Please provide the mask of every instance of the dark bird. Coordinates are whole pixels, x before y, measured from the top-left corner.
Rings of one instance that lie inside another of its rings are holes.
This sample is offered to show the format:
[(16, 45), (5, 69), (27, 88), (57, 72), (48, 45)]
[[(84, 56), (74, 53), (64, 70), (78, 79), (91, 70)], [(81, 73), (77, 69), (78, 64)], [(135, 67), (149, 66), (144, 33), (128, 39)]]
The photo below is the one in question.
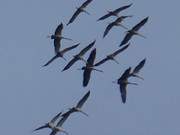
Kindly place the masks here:
[(107, 11), (109, 12), (105, 15), (99, 18), (97, 21), (103, 20), (111, 16), (113, 16), (120, 17), (118, 16), (119, 12), (120, 12), (130, 7), (132, 4), (128, 4), (130, 5), (123, 6), (119, 8), (112, 11)]
[(146, 61), (146, 58), (142, 60), (133, 70), (130, 74), (130, 76), (136, 77), (141, 79), (144, 80), (141, 76), (138, 75), (138, 74), (142, 68), (143, 68)]
[(129, 17), (133, 17), (131, 16), (121, 16), (119, 17), (114, 21), (107, 26), (104, 32), (103, 37), (103, 39), (114, 26), (120, 26), (124, 28), (125, 29), (129, 29), (123, 25), (122, 22), (125, 18)]
[(52, 35), (48, 35), (47, 37), (53, 39), (54, 39), (54, 49), (55, 53), (58, 53), (61, 45), (61, 40), (64, 39), (69, 40), (73, 40), (69, 38), (67, 38), (62, 36), (63, 24), (62, 22), (61, 24), (59, 24), (55, 31), (56, 32)]
[(83, 56), (86, 52), (92, 48), (96, 41), (95, 39), (94, 41), (87, 46), (83, 49), (76, 55), (73, 57), (74, 58), (70, 60), (70, 61), (65, 67), (62, 71), (64, 71), (70, 68), (76, 61), (81, 60), (85, 62), (86, 64), (86, 60), (84, 60)]
[(35, 129), (34, 131), (40, 130), (46, 128), (54, 129), (53, 128), (55, 127), (55, 123), (60, 116), (61, 116), (62, 112), (59, 113), (55, 116), (53, 117), (51, 121), (42, 126)]
[(136, 25), (130, 30), (127, 31), (127, 33), (122, 41), (120, 45), (121, 46), (127, 43), (128, 43), (128, 42), (132, 37), (134, 35), (138, 35), (145, 38), (145, 36), (141, 35), (143, 34), (138, 33), (138, 30), (148, 21), (148, 17), (145, 18)]
[(74, 21), (81, 12), (83, 12), (89, 14), (85, 9), (92, 1), (93, 0), (89, 0), (85, 1), (79, 8), (78, 7), (75, 13), (73, 15), (69, 21), (67, 25), (68, 25)]
[(71, 114), (65, 114), (67, 115), (63, 115), (62, 117), (57, 124), (57, 125), (52, 128), (52, 133), (51, 131), (50, 135), (54, 135), (59, 132), (62, 132), (66, 134), (67, 135), (68, 135), (68, 132), (65, 131), (62, 127), (62, 126), (69, 116)]
[(129, 44), (123, 47), (124, 48), (119, 49), (111, 54), (107, 55), (106, 58), (105, 58), (98, 62), (94, 64), (94, 66), (98, 66), (104, 63), (109, 60), (111, 60), (117, 63), (118, 65), (119, 63), (114, 57), (116, 56), (123, 51), (128, 48)]
[(80, 98), (80, 100), (75, 107), (70, 108), (69, 111), (63, 114), (62, 115), (62, 116), (74, 113), (75, 112), (80, 112), (85, 115), (88, 116), (88, 114), (83, 111), (81, 110), (83, 109), (81, 109), (84, 104), (87, 100), (90, 95), (90, 91), (88, 91), (82, 98), (81, 100)]
[(119, 79), (118, 78), (117, 85), (118, 83), (120, 87), (120, 91), (123, 104), (124, 103), (126, 102), (127, 90), (127, 86), (128, 84), (137, 85), (137, 83), (134, 83), (128, 82), (128, 78), (130, 77), (131, 67), (129, 67), (129, 68), (125, 70), (125, 71)]
[(96, 55), (96, 48), (92, 50), (88, 59), (87, 60), (86, 66), (82, 67), (81, 70), (84, 70), (83, 75), (83, 86), (86, 87), (87, 86), (90, 79), (91, 74), (92, 70), (97, 70), (95, 71), (104, 72), (100, 70), (94, 68), (94, 63)]
[(64, 58), (64, 54), (69, 51), (77, 47), (77, 45), (78, 47), (80, 43), (77, 44), (70, 47), (68, 47), (64, 49), (61, 51), (57, 52), (55, 56), (48, 61), (44, 66), (43, 64), (43, 68), (45, 66), (47, 66), (56, 59), (60, 57), (64, 59), (65, 60), (67, 59)]

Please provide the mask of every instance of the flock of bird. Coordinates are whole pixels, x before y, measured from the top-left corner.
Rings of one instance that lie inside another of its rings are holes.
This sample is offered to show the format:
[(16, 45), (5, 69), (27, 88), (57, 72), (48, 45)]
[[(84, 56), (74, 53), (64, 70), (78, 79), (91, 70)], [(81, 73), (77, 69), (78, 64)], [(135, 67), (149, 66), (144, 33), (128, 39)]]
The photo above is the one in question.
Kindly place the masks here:
[[(96, 55), (96, 48), (92, 48), (96, 42), (96, 40), (92, 41), (90, 44), (85, 47), (71, 59), (63, 69), (62, 72), (67, 70), (73, 66), (76, 62), (80, 60), (84, 62), (85, 66), (84, 66), (80, 69), (83, 70), (83, 87), (87, 86), (90, 80), (91, 76), (91, 72), (94, 70), (99, 72), (103, 72), (103, 71), (96, 68), (97, 67), (110, 60), (114, 61), (115, 63), (119, 64), (118, 60), (114, 58), (120, 53), (126, 50), (130, 45), (129, 40), (135, 35), (141, 36), (141, 37), (145, 38), (145, 36), (139, 33), (139, 29), (148, 21), (148, 17), (147, 17), (143, 19), (133, 27), (130, 29), (123, 25), (122, 23), (124, 19), (132, 17), (131, 15), (126, 16), (120, 15), (118, 14), (122, 11), (132, 6), (132, 4), (130, 4), (121, 7), (112, 11), (108, 11), (108, 13), (99, 18), (97, 21), (101, 21), (106, 19), (114, 15), (117, 19), (109, 24), (106, 28), (103, 35), (103, 38), (107, 35), (112, 28), (116, 26), (120, 26), (126, 30), (127, 30), (125, 36), (119, 45), (121, 48), (112, 53), (108, 55), (103, 59), (95, 63)], [(47, 123), (40, 127), (35, 129), (34, 131), (35, 131), (46, 128), (50, 128), (52, 131), (49, 135), (54, 135), (58, 132), (62, 132), (66, 134), (68, 134), (68, 132), (63, 129), (62, 126), (63, 124), (72, 113), (76, 112), (80, 112), (85, 115), (88, 116), (88, 114), (83, 111), (81, 109), (84, 104), (90, 95), (90, 91), (88, 91), (77, 104), (77, 105), (69, 109), (68, 111), (59, 113), (55, 116)], [(122, 102), (122, 103), (126, 103), (127, 90), (127, 86), (128, 84), (137, 85), (137, 83), (133, 83), (128, 81), (129, 77), (134, 77), (139, 78), (143, 80), (143, 77), (139, 76), (139, 72), (143, 67), (146, 61), (146, 57), (142, 61), (141, 60), (133, 70), (132, 67), (127, 68), (117, 80), (118, 81), (114, 81), (114, 83), (118, 84), (120, 88), (119, 89), (121, 94)], [(54, 34), (49, 36), (47, 36), (53, 40), (54, 40), (54, 48), (55, 56), (49, 60), (46, 64), (43, 65), (43, 67), (47, 66), (56, 59), (60, 57), (67, 61), (64, 57), (64, 54), (74, 49), (80, 45), (80, 43), (74, 45), (66, 48), (65, 49), (61, 49), (61, 39), (73, 41), (71, 39), (63, 36), (62, 34), (63, 26), (64, 28), (63, 23), (60, 23), (56, 29)], [(89, 15), (90, 13), (84, 9), (94, 0), (87, 0), (79, 7), (78, 7), (74, 14), (72, 16), (67, 24), (67, 26), (74, 22), (79, 15), (83, 12)], [(92, 49), (89, 56), (87, 60), (83, 56), (91, 49)]]

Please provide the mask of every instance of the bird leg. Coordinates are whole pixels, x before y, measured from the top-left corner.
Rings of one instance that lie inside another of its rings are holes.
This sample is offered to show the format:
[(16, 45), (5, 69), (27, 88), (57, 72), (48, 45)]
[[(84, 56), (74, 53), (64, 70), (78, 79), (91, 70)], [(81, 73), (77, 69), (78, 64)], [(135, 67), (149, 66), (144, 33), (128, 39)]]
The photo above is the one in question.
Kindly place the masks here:
[(137, 32), (135, 32), (135, 34), (143, 38), (145, 38), (147, 37)]
[(62, 55), (62, 59), (66, 61), (67, 61), (66, 58), (65, 59)]
[(115, 58), (111, 59), (116, 63), (119, 64), (119, 63)]
[(120, 23), (116, 25), (119, 26), (120, 26), (125, 29), (128, 30), (128, 28), (122, 24)]
[(64, 37), (61, 37), (61, 38), (66, 40), (73, 41), (72, 39)]
[(90, 15), (91, 14), (87, 11), (83, 9), (82, 8), (82, 12), (86, 13), (86, 14)]
[(86, 116), (88, 117), (88, 114), (81, 110), (78, 111), (80, 112)]
[(70, 134), (66, 131), (64, 130), (60, 130), (67, 135), (68, 135)]
[(137, 83), (127, 82), (127, 84), (135, 85), (139, 85)]
[(132, 77), (133, 77), (140, 78), (138, 79), (144, 80), (144, 78), (136, 74), (133, 74)]

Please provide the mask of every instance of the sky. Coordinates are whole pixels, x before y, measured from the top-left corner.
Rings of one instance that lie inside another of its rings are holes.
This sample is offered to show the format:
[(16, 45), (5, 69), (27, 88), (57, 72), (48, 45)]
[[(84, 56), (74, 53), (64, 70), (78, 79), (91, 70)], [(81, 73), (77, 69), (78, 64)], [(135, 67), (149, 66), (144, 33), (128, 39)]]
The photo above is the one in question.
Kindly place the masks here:
[[(180, 18), (178, 18), (179, 0), (168, 1), (156, 0), (147, 1), (143, 0), (126, 1), (118, 0), (111, 0), (105, 1), (95, 0), (86, 8), (91, 15), (82, 14), (71, 24), (63, 28), (63, 35), (73, 39), (73, 41), (62, 41), (62, 49), (80, 42), (81, 43), (79, 47), (65, 54), (65, 58), (69, 60), (84, 47), (96, 39), (95, 47), (97, 48), (96, 62), (119, 48), (118, 46), (123, 38), (125, 30), (121, 27), (113, 28), (103, 40), (102, 36), (106, 26), (116, 18), (112, 17), (104, 21), (98, 22), (96, 20), (107, 12), (107, 10), (112, 10), (127, 4), (133, 3), (132, 7), (122, 12), (123, 15), (133, 15), (133, 17), (124, 21), (124, 25), (130, 28), (144, 18), (149, 16), (148, 23), (139, 31), (148, 38), (133, 37), (129, 48), (116, 57), (120, 64), (110, 61), (98, 67), (105, 73), (92, 72), (91, 80), (86, 88), (82, 88), (82, 71), (76, 70), (83, 66), (84, 62), (78, 62), (69, 70), (65, 72), (61, 72), (67, 62), (60, 58), (46, 67), (42, 67), (54, 54), (53, 41), (45, 37), (53, 33), (56, 28), (62, 21), (65, 26), (68, 21), (76, 9), (85, 0), (30, 0), (18, 0), (14, 1), (10, 0), (1, 0), (0, 3), (0, 58), (1, 64), (0, 69), (0, 121), (1, 119), (0, 133), (10, 135), (48, 135), (51, 131), (47, 129), (37, 132), (31, 132), (37, 127), (47, 122), (56, 114), (60, 111), (65, 111), (70, 107), (76, 104), (81, 97), (90, 89), (91, 95), (82, 109), (90, 115), (86, 117), (81, 114), (77, 113), (72, 114), (68, 120), (64, 123), (63, 127), (70, 135), (83, 134), (89, 135), (96, 134), (102, 134), (107, 135), (111, 134), (136, 135), (142, 134), (147, 135), (157, 135), (161, 134), (166, 135), (180, 135), (180, 126), (180, 110), (179, 106), (180, 100), (179, 82), (180, 66), (179, 58), (180, 42), (179, 38), (180, 32), (179, 26), (180, 22)], [(128, 86), (127, 91), (127, 104), (122, 104), (118, 85), (113, 83), (129, 66), (134, 67), (144, 58), (147, 59), (146, 64), (139, 74), (146, 80), (132, 79), (133, 82), (137, 82), (139, 86)], [(84, 56), (87, 60), (90, 51)]]

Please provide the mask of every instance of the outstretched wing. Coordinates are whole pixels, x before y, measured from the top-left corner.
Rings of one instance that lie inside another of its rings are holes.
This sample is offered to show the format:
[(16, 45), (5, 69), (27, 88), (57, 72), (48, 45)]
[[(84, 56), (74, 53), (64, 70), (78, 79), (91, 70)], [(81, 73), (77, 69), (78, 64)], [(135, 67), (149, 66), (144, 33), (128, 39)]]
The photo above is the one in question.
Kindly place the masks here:
[(83, 49), (82, 49), (78, 55), (83, 56), (86, 52), (92, 48), (96, 41), (95, 39), (93, 42), (92, 42), (87, 46)]
[(70, 60), (68, 64), (66, 65), (62, 71), (64, 71), (68, 69), (77, 61), (78, 61), (78, 59), (74, 57), (74, 58)]
[(82, 11), (79, 9), (76, 10), (76, 11), (70, 19), (67, 25), (68, 25), (73, 22)]
[(59, 118), (62, 113), (61, 111), (60, 113), (59, 113), (53, 117), (51, 121), (49, 122), (54, 123), (55, 123), (55, 121)]
[(61, 35), (62, 33), (63, 27), (63, 23), (59, 24), (55, 31), (55, 35)]
[(76, 108), (81, 108), (88, 98), (90, 94), (90, 91), (88, 91), (78, 103), (77, 102)]
[(94, 66), (98, 66), (104, 63), (110, 59), (107, 57), (98, 62), (94, 64)]
[(98, 19), (97, 21), (103, 20), (113, 15), (109, 13), (107, 14), (106, 14)]
[(58, 58), (58, 55), (55, 55), (54, 57), (50, 59), (47, 63), (43, 65), (43, 67), (47, 66), (56, 59)]
[(143, 68), (146, 61), (146, 59), (143, 59), (134, 69), (132, 73), (135, 74), (139, 73), (139, 71)]
[(112, 55), (114, 57), (120, 53), (122, 52), (129, 47), (130, 43), (129, 44), (120, 49), (119, 49), (110, 55)]
[(103, 37), (104, 38), (112, 28), (114, 26), (114, 22), (113, 22), (109, 24), (106, 28), (104, 32)]
[(80, 7), (80, 8), (84, 8), (88, 6), (93, 0), (88, 0), (84, 2)]
[(94, 64), (95, 59), (96, 55), (96, 48), (92, 50), (88, 59), (87, 60), (87, 65), (85, 66), (93, 66)]
[(133, 31), (137, 31), (148, 21), (148, 17), (145, 18), (137, 24), (132, 28)]
[(113, 12), (116, 14), (117, 14), (122, 11), (128, 8), (133, 4), (131, 2), (131, 4), (123, 6), (119, 8), (114, 10)]
[(48, 125), (44, 125), (40, 127), (39, 127), (32, 131), (42, 130), (40, 129), (48, 128)]
[(125, 80), (129, 77), (131, 69), (131, 67), (129, 67), (129, 68), (124, 71), (124, 72), (118, 80), (118, 83), (121, 84), (121, 82)]
[(125, 36), (120, 45), (121, 46), (127, 43), (128, 43), (128, 41), (132, 38), (133, 34), (129, 32), (125, 35)]
[(56, 135), (57, 131), (55, 130), (54, 130), (49, 134), (52, 135)]
[(70, 114), (69, 112), (68, 114), (63, 116), (59, 121), (56, 126), (59, 127), (61, 127), (65, 121), (66, 121)]
[(78, 47), (80, 43), (77, 44), (70, 47), (68, 47), (62, 50), (61, 52), (62, 54), (66, 53), (66, 52), (71, 50), (77, 47), (77, 45)]

